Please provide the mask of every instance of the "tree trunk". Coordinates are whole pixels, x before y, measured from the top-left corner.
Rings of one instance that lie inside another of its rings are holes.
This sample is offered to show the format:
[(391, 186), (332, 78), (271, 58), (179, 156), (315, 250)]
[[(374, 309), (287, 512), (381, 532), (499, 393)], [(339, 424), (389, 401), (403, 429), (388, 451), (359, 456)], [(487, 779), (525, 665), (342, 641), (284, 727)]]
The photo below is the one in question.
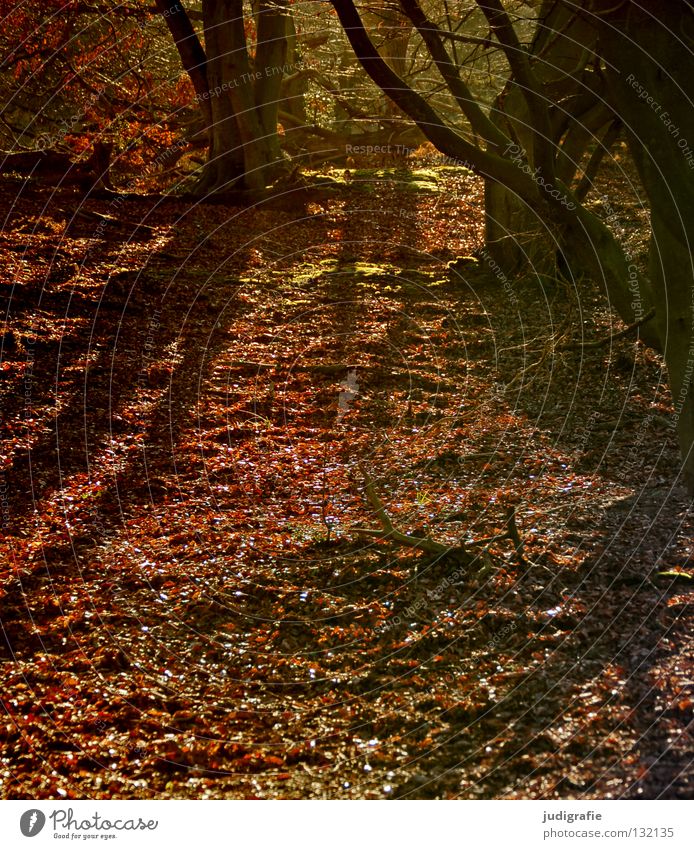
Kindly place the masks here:
[[(407, 51), (412, 32), (412, 24), (404, 14), (397, 0), (380, 0), (370, 3), (363, 9), (362, 18), (371, 35), (373, 42), (386, 63), (400, 78), (405, 79), (407, 70)], [(380, 103), (381, 114), (388, 120), (402, 119), (403, 115), (392, 100), (388, 99)]]
[(179, 2), (171, 3), (167, 0), (155, 0), (156, 8), (163, 17), (174, 40), (184, 69), (192, 82), (205, 122), (205, 127), (208, 131), (212, 123), (212, 116), (209, 101), (209, 85), (207, 75), (207, 66), (206, 55), (196, 33), (186, 12)]
[(238, 125), (225, 78), (222, 58), (224, 51), (229, 48), (224, 44), (222, 25), (217, 16), (214, 2), (203, 3), (208, 90), (202, 100), (209, 103), (211, 119), (210, 130), (210, 144), (208, 158), (196, 191), (203, 196), (220, 190), (229, 189), (243, 181), (245, 170), (243, 149)]
[[(552, 128), (557, 178), (570, 186), (588, 146), (598, 130), (613, 118), (606, 106), (596, 110), (595, 105), (601, 106), (596, 90), (588, 103), (581, 102), (589, 88), (586, 84), (585, 56), (598, 39), (595, 30), (580, 16), (552, 0), (544, 0), (530, 52), (533, 70), (548, 100), (566, 106), (554, 111)], [(485, 202), (486, 248), (508, 277), (522, 273), (555, 274), (556, 258), (546, 238), (546, 227), (538, 217), (538, 212), (531, 208), (505, 186), (489, 180), (485, 185)], [(535, 168), (533, 152), (533, 124), (525, 93), (519, 86), (511, 81), (497, 99), (491, 113), (492, 120), (513, 141), (526, 157), (531, 169)]]
[[(243, 0), (216, 0), (217, 13), (224, 35), (223, 42), (226, 48), (221, 61), (237, 120), (243, 150), (245, 167), (244, 182), (245, 188), (252, 190), (262, 190), (276, 178), (280, 164), (276, 117), (276, 104), (259, 104), (256, 98), (256, 85), (269, 70), (269, 65), (252, 70), (248, 53), (243, 16)], [(286, 56), (286, 27), (284, 15), (270, 8), (268, 3), (262, 3), (258, 33), (259, 39), (269, 29), (269, 39), (259, 45), (259, 51), (266, 49), (277, 55), (278, 46), (275, 41), (283, 42)], [(264, 128), (260, 115), (263, 110), (267, 122), (274, 113), (275, 122), (273, 127)]]
[[(634, 263), (629, 259), (607, 226), (593, 213), (578, 203), (576, 209), (563, 217), (558, 229), (558, 245), (572, 275), (587, 273), (596, 284), (602, 288), (609, 304), (627, 324), (641, 321), (657, 303), (649, 280), (640, 274)], [(639, 338), (650, 347), (662, 351), (661, 338), (656, 320), (651, 318), (639, 327)]]
[[(487, 180), (498, 184), (536, 215), (534, 222), (542, 222), (545, 237), (565, 254), (570, 267), (577, 273), (587, 272), (604, 285), (611, 303), (627, 324), (643, 318), (629, 289), (629, 264), (621, 248), (608, 228), (584, 207), (554, 175), (554, 162), (548, 163), (554, 185), (539, 184), (544, 172), (538, 168), (539, 176), (524, 159), (514, 161), (503, 151), (505, 135), (481, 111), (478, 105), (471, 106), (461, 78), (449, 81), (449, 87), (473, 125), (489, 143), (486, 151), (468, 142), (447, 126), (425, 98), (414, 91), (394, 73), (379, 55), (365, 30), (352, 0), (331, 0), (356, 54), (367, 73), (416, 123), (427, 138), (442, 152), (466, 164)], [(642, 338), (650, 344), (657, 345), (658, 339), (651, 320), (641, 327)], [(445, 80), (449, 75), (444, 55), (438, 61), (433, 51), (440, 51), (442, 45), (432, 44), (430, 50)], [(416, 22), (423, 15), (412, 0), (405, 5), (403, 0), (404, 7)], [(419, 30), (428, 39), (434, 31), (428, 23)], [(649, 305), (653, 301), (644, 294), (643, 301)], [(539, 149), (536, 138), (532, 146), (533, 151)], [(550, 139), (542, 140), (547, 148)]]
[(673, 34), (694, 31), (694, 14), (691, 7), (683, 2), (661, 3), (649, 0), (615, 6), (604, 0), (596, 0), (592, 6), (602, 22), (599, 48), (606, 61), (613, 105), (625, 124), (629, 145), (651, 206), (652, 237), (650, 261), (650, 276), (658, 309), (656, 319), (672, 392), (683, 464), (683, 475), (690, 492), (694, 495), (694, 266), (692, 256), (694, 240), (694, 107), (688, 94), (694, 70), (694, 61), (690, 48)]
[[(529, 272), (539, 274), (554, 272), (558, 256), (570, 274), (576, 277), (587, 273), (604, 291), (610, 303), (627, 325), (639, 321), (654, 307), (655, 297), (650, 285), (621, 247), (607, 226), (580, 202), (591, 181), (585, 173), (578, 181), (580, 195), (570, 195), (571, 205), (556, 204), (549, 219), (546, 208), (539, 207), (501, 182), (488, 179), (485, 193), (488, 252), (507, 275)], [(585, 64), (597, 46), (598, 32), (591, 20), (576, 14), (576, 6), (545, 0), (529, 59), (535, 76), (549, 102), (558, 105), (550, 111), (555, 183), (571, 186), (581, 174), (580, 165), (597, 167), (604, 151), (595, 154), (583, 163), (589, 144), (597, 138), (597, 145), (614, 139), (615, 114), (604, 101), (606, 90), (604, 80)], [(510, 84), (498, 100), (491, 118), (515, 143), (512, 153), (522, 155), (531, 171), (535, 171), (533, 135), (535, 131), (527, 97), (518, 85)], [(662, 351), (660, 335), (654, 319), (639, 327), (640, 338), (651, 347)]]
[[(652, 283), (642, 278), (607, 226), (581, 204), (581, 199), (566, 186), (564, 169), (578, 166), (572, 157), (556, 160), (550, 142), (558, 143), (564, 133), (558, 114), (577, 115), (555, 107), (524, 49), (500, 0), (476, 0), (503, 49), (528, 108), (535, 168), (531, 168), (526, 156), (515, 162), (502, 150), (504, 134), (467, 100), (462, 80), (453, 81), (435, 29), (420, 30), (433, 59), (461, 109), (488, 144), (486, 150), (472, 144), (448, 127), (433, 107), (394, 73), (378, 54), (366, 32), (352, 0), (330, 0), (366, 73), (396, 102), (440, 151), (466, 162), (478, 175), (501, 185), (539, 215), (550, 238), (555, 238), (571, 267), (589, 272), (596, 281), (602, 282), (612, 304), (626, 322), (640, 321), (655, 303), (656, 315), (640, 327), (641, 339), (663, 350), (674, 398), (685, 483), (694, 496), (694, 264), (691, 247), (694, 243), (694, 194), (691, 187), (694, 164), (694, 109), (687, 93), (694, 70), (694, 58), (683, 35), (694, 31), (694, 8), (684, 0), (664, 5), (658, 0), (593, 0), (584, 17), (600, 32), (594, 55), (600, 57), (612, 92), (612, 109), (625, 127), (640, 175), (652, 206), (653, 246), (651, 261)], [(400, 0), (419, 19), (422, 15), (414, 0)], [(578, 8), (572, 0), (565, 0), (571, 14)], [(571, 95), (583, 102), (586, 90)], [(587, 61), (582, 51), (577, 69)]]
[(255, 79), (253, 94), (263, 142), (263, 156), (267, 159), (266, 174), (271, 178), (279, 175), (283, 161), (280, 146), (280, 139), (277, 131), (282, 81), (286, 69), (290, 14), (286, 0), (264, 0), (260, 4), (257, 20), (257, 49), (254, 63)]
[(240, 189), (260, 192), (277, 177), (281, 170), (282, 162), (277, 125), (279, 94), (286, 56), (286, 12), (283, 0), (265, 0), (260, 4), (258, 16), (258, 40), (255, 69), (251, 65), (246, 39), (242, 0), (203, 0), (209, 98), (212, 116), (211, 151), (198, 191), (208, 193)]
[(286, 54), (287, 72), (282, 78), (280, 98), (282, 102), (281, 110), (293, 118), (292, 126), (305, 126), (308, 122), (306, 107), (306, 94), (308, 90), (308, 80), (305, 74), (301, 72), (300, 65), (301, 53), (299, 48), (294, 17), (290, 14), (287, 19), (287, 50)]

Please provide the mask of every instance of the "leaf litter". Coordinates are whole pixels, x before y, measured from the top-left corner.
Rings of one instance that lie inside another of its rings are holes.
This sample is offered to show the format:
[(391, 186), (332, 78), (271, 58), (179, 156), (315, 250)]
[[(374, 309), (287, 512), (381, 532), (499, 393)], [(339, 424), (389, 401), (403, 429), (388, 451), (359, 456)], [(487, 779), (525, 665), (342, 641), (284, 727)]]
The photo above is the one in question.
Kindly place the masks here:
[[(4, 635), (0, 781), (5, 798), (651, 798), (691, 796), (692, 592), (680, 575), (692, 574), (691, 507), (676, 481), (677, 453), (660, 362), (633, 340), (585, 353), (550, 347), (580, 306), (588, 333), (610, 333), (613, 320), (589, 284), (524, 280), (504, 289), (481, 256), (482, 187), (466, 173), (442, 168), (429, 182), (435, 191), (403, 192), (395, 181), (370, 192), (349, 189), (296, 211), (129, 201), (127, 217), (148, 227), (98, 229), (87, 216), (65, 221), (72, 197), (2, 185), (9, 216), (0, 239), (3, 273), (1, 470), (3, 525), (0, 589)], [(524, 559), (502, 540), (471, 568), (354, 534), (353, 528), (379, 525), (363, 490), (366, 466), (397, 529), (453, 546), (499, 535), (513, 506), (524, 545)], [(88, 209), (112, 217), (108, 202), (89, 199)]]

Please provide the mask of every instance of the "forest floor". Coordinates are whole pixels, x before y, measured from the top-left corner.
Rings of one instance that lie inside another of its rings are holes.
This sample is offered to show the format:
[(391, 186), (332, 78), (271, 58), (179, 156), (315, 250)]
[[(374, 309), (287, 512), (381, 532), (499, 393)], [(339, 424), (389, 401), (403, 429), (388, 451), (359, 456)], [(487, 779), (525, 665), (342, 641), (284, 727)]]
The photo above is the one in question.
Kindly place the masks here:
[[(424, 168), (417, 172), (360, 172), (331, 196), (251, 209), (147, 200), (85, 200), (69, 188), (54, 190), (6, 177), (0, 186), (2, 279), (0, 464), (2, 668), (0, 794), (6, 798), (672, 798), (694, 796), (692, 718), (694, 514), (678, 479), (678, 455), (661, 360), (631, 338), (583, 351), (566, 343), (600, 339), (621, 329), (592, 284), (527, 280), (505, 285), (481, 253), (482, 187), (462, 168)], [(522, 558), (506, 540), (495, 541), (472, 565), (396, 547), (383, 537), (359, 537), (353, 527), (379, 527), (365, 492), (365, 469), (398, 529), (453, 545), (502, 533), (510, 506), (525, 544)], [(626, 239), (640, 232), (644, 214), (632, 197), (608, 186), (608, 204)]]

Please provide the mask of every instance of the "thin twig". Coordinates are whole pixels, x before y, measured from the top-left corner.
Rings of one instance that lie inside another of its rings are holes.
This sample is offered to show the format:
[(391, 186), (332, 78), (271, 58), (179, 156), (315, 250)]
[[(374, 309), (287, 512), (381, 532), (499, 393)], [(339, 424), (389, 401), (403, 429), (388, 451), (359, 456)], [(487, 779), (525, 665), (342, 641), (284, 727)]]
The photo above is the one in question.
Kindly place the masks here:
[(495, 542), (501, 541), (509, 538), (508, 532), (497, 534), (495, 534), (489, 537), (465, 541), (468, 547), (482, 547), (486, 548)]
[(656, 313), (655, 308), (651, 308), (646, 315), (617, 333), (608, 335), (592, 342), (580, 343), (573, 343), (557, 346), (554, 350), (561, 351), (596, 349), (608, 346), (613, 342), (630, 334), (640, 326), (654, 317)]

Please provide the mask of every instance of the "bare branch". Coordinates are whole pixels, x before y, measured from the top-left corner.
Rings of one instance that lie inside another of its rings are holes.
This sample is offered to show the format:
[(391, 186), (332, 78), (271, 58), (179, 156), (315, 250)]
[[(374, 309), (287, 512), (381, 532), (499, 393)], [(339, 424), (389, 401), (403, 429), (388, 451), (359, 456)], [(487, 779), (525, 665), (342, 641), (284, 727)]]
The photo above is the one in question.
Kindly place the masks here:
[(407, 85), (387, 64), (379, 54), (368, 35), (352, 0), (331, 0), (350, 43), (364, 69), (371, 78), (417, 125), (429, 141), (443, 153), (464, 162), (478, 174), (503, 184), (523, 197), (539, 204), (550, 203), (549, 199), (538, 193), (536, 183), (509, 160), (484, 150), (464, 139), (461, 135), (445, 124), (426, 98)]
[(534, 72), (527, 52), (521, 45), (513, 25), (500, 0), (477, 0), (478, 5), (488, 21), (490, 26), (500, 43), (511, 69), (515, 81), (520, 88), (528, 106), (532, 119), (534, 144), (533, 148), (535, 165), (540, 167), (547, 179), (554, 180), (554, 161), (551, 124), (546, 98), (542, 94), (542, 88)]
[(428, 19), (416, 0), (400, 0), (403, 10), (416, 28), (427, 46), (441, 75), (462, 112), (468, 119), (474, 131), (497, 149), (506, 149), (512, 142), (484, 113), (469, 88), (460, 76), (459, 70), (451, 59), (441, 39), (443, 34), (436, 24)]
[(596, 349), (609, 346), (615, 341), (625, 337), (631, 334), (642, 325), (654, 318), (656, 313), (655, 308), (651, 308), (647, 314), (637, 321), (634, 322), (618, 333), (608, 335), (592, 342), (564, 344), (556, 347), (555, 350), (560, 351), (583, 350)]
[(619, 136), (622, 128), (622, 122), (617, 119), (609, 125), (602, 139), (598, 143), (586, 167), (583, 175), (574, 192), (577, 199), (582, 202), (585, 198), (592, 186), (603, 159)]
[(360, 466), (360, 470), (364, 478), (366, 495), (383, 529), (357, 528), (352, 530), (359, 535), (387, 540), (401, 546), (416, 549), (428, 554), (440, 557), (464, 552), (461, 548), (454, 546), (449, 546), (436, 542), (429, 538), (422, 538), (400, 532), (394, 526), (381, 500), (376, 491), (374, 482), (364, 467)]

